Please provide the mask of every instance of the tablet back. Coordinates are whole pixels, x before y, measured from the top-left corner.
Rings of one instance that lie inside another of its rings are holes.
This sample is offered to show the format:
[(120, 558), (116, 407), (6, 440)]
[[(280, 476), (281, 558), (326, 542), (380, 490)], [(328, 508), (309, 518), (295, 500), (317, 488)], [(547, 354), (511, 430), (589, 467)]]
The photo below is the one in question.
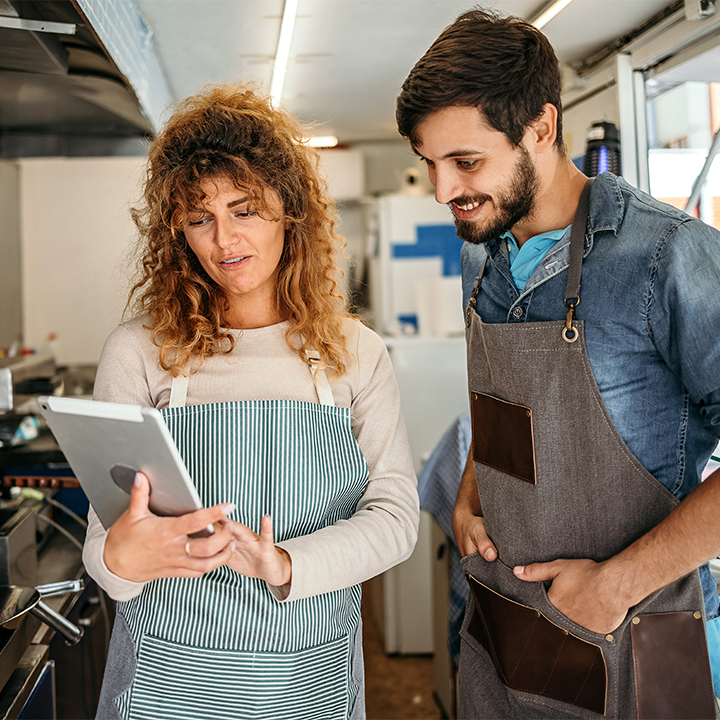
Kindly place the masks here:
[(160, 412), (153, 408), (72, 398), (54, 397), (39, 397), (38, 401), (42, 413), (73, 471), (104, 527), (108, 529), (129, 506), (129, 494), (136, 470), (147, 474), (151, 486), (150, 509), (158, 515), (179, 515), (198, 509), (202, 506), (196, 490)]

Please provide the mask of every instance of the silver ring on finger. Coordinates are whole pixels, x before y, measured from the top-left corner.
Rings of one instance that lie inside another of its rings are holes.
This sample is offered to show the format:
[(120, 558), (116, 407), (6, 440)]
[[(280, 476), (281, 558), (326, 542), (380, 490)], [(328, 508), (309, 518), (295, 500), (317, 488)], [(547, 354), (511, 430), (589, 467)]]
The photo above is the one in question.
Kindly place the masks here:
[(185, 544), (185, 553), (187, 556), (188, 557), (192, 557), (190, 550), (190, 543), (188, 540)]

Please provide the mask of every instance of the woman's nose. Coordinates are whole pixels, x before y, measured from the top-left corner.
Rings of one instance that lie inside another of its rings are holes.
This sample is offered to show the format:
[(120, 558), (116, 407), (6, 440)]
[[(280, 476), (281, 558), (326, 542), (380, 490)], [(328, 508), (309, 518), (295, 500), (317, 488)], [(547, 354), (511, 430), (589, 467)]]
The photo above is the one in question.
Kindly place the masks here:
[(235, 243), (237, 239), (237, 229), (230, 219), (218, 218), (216, 221), (215, 243), (220, 247), (228, 247)]

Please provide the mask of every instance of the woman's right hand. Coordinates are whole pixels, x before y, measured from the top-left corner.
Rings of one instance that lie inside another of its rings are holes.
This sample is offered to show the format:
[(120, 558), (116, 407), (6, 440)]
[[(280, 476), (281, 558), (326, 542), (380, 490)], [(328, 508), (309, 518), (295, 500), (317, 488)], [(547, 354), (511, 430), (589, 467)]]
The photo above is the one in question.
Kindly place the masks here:
[[(198, 577), (228, 562), (232, 555), (235, 545), (230, 522), (225, 518), (236, 508), (229, 503), (199, 510), (175, 517), (160, 517), (149, 510), (150, 485), (146, 475), (137, 473), (130, 497), (130, 506), (111, 527), (107, 534), (103, 558), (106, 566), (114, 575), (136, 582), (143, 582), (165, 577)], [(215, 525), (215, 533), (204, 538), (193, 538), (187, 537), (202, 530), (209, 525)]]

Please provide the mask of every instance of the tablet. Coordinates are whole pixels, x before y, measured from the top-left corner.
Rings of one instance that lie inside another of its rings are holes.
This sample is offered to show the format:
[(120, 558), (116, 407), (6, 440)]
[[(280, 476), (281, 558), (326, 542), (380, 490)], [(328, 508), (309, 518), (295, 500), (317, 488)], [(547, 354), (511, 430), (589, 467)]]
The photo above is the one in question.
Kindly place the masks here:
[(179, 515), (202, 508), (200, 499), (177, 448), (160, 412), (153, 408), (72, 398), (50, 396), (37, 398), (40, 410), (78, 480), (104, 527), (108, 529), (129, 506), (130, 493), (136, 471), (141, 471), (148, 477), (151, 487), (149, 508), (158, 515)]

